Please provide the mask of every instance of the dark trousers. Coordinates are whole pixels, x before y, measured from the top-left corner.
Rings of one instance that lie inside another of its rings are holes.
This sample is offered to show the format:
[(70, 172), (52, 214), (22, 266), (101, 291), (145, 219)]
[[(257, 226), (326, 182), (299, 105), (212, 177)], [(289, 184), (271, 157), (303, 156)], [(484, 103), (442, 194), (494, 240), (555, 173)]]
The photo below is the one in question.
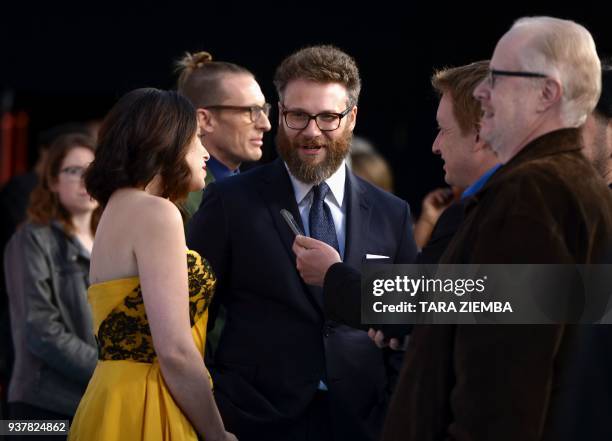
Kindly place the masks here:
[(305, 414), (300, 420), (289, 432), (286, 437), (281, 439), (289, 441), (332, 441), (332, 432), (329, 400), (327, 391), (317, 391), (313, 400), (306, 410)]
[(312, 401), (308, 406), (302, 416), (296, 421), (287, 426), (262, 429), (260, 433), (240, 434), (239, 441), (332, 441), (332, 433), (329, 401), (327, 392), (321, 391), (317, 391)]
[[(72, 417), (57, 413), (22, 402), (12, 402), (8, 404), (9, 414), (9, 419), (14, 420), (72, 420)], [(67, 435), (16, 435), (8, 438), (9, 441), (39, 441), (43, 440), (64, 441), (67, 439)]]

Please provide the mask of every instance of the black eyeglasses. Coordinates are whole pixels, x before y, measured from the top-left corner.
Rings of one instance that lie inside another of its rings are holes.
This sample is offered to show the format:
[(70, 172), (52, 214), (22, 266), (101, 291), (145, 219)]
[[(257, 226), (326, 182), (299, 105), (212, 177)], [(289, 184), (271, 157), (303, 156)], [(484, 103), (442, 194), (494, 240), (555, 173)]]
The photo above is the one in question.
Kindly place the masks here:
[(80, 181), (83, 177), (86, 170), (86, 167), (78, 166), (68, 166), (60, 170), (60, 174), (61, 173), (65, 174), (68, 180), (76, 182), (76, 181)]
[(340, 125), (341, 120), (352, 110), (353, 106), (350, 106), (344, 111), (340, 113), (324, 112), (314, 115), (301, 111), (284, 110), (282, 113), (286, 124), (289, 128), (296, 130), (304, 130), (313, 118), (320, 131), (335, 131)]
[(493, 88), (495, 84), (495, 77), (498, 76), (524, 77), (525, 78), (545, 78), (549, 76), (541, 73), (522, 71), (510, 71), (490, 69), (486, 78), (486, 80), (488, 85)]
[(244, 106), (222, 105), (213, 105), (202, 107), (205, 109), (211, 109), (230, 110), (244, 112), (249, 112), (251, 122), (255, 123), (264, 115), (267, 117), (269, 117), (271, 106), (269, 103), (264, 103), (263, 106), (252, 105), (254, 106)]

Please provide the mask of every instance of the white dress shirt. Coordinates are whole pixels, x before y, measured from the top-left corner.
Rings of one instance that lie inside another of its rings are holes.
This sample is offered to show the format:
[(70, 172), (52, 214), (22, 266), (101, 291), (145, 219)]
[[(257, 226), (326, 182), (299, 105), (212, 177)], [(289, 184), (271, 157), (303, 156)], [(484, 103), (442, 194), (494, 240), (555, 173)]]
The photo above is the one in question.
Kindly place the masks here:
[[(346, 204), (344, 199), (345, 193), (346, 167), (344, 160), (339, 168), (325, 181), (330, 189), (325, 198), (325, 203), (330, 209), (334, 224), (339, 247), (339, 253), (342, 260), (344, 256), (346, 233)], [(309, 214), (313, 199), (312, 184), (307, 184), (301, 181), (291, 174), (286, 164), (285, 164), (293, 186), (294, 193), (304, 228), (305, 235), (309, 236)]]

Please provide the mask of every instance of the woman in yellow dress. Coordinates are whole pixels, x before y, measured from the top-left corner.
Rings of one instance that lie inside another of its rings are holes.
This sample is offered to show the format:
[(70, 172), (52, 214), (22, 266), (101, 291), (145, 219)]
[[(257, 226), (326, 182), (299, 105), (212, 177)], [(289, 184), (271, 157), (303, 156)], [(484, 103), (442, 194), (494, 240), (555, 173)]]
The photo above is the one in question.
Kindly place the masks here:
[(89, 298), (94, 318), (94, 326), (99, 352), (96, 368), (70, 428), (69, 439), (74, 441), (113, 440), (196, 440), (199, 433), (206, 441), (237, 440), (232, 434), (226, 432), (213, 396), (210, 377), (203, 361), (208, 307), (214, 291), (215, 279), (210, 266), (196, 252), (187, 251), (181, 214), (175, 203), (185, 197), (187, 192), (204, 188), (205, 162), (209, 156), (199, 140), (195, 109), (185, 98), (174, 92), (139, 88), (121, 98), (104, 120), (95, 157), (85, 176), (87, 190), (104, 208), (95, 237), (91, 258)]

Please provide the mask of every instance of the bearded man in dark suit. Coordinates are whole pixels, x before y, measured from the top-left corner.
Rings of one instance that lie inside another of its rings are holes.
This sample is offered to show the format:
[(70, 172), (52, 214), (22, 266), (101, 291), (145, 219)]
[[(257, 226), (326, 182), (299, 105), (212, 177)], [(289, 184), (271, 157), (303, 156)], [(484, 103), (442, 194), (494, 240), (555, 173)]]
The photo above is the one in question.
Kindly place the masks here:
[(361, 84), (356, 64), (349, 55), (332, 46), (316, 46), (303, 49), (286, 58), (277, 69), (275, 83), (279, 96), (279, 124), (276, 142), (280, 158), (275, 162), (208, 187), (200, 208), (189, 225), (188, 244), (209, 260), (218, 278), (218, 288), (214, 301), (224, 305), (227, 316), (217, 350), (208, 363), (214, 382), (216, 399), (226, 427), (243, 440), (378, 440), (396, 372), (390, 360), (393, 355), (376, 347), (365, 332), (329, 320), (323, 309), (324, 290), (305, 284), (298, 273), (292, 247), (294, 235), (281, 215), (281, 209), (288, 210), (305, 233), (333, 246), (347, 264), (358, 267), (368, 254), (383, 255), (388, 262), (411, 263), (416, 253), (409, 207), (405, 202), (369, 184), (353, 175), (345, 164), (357, 115), (357, 105)]

